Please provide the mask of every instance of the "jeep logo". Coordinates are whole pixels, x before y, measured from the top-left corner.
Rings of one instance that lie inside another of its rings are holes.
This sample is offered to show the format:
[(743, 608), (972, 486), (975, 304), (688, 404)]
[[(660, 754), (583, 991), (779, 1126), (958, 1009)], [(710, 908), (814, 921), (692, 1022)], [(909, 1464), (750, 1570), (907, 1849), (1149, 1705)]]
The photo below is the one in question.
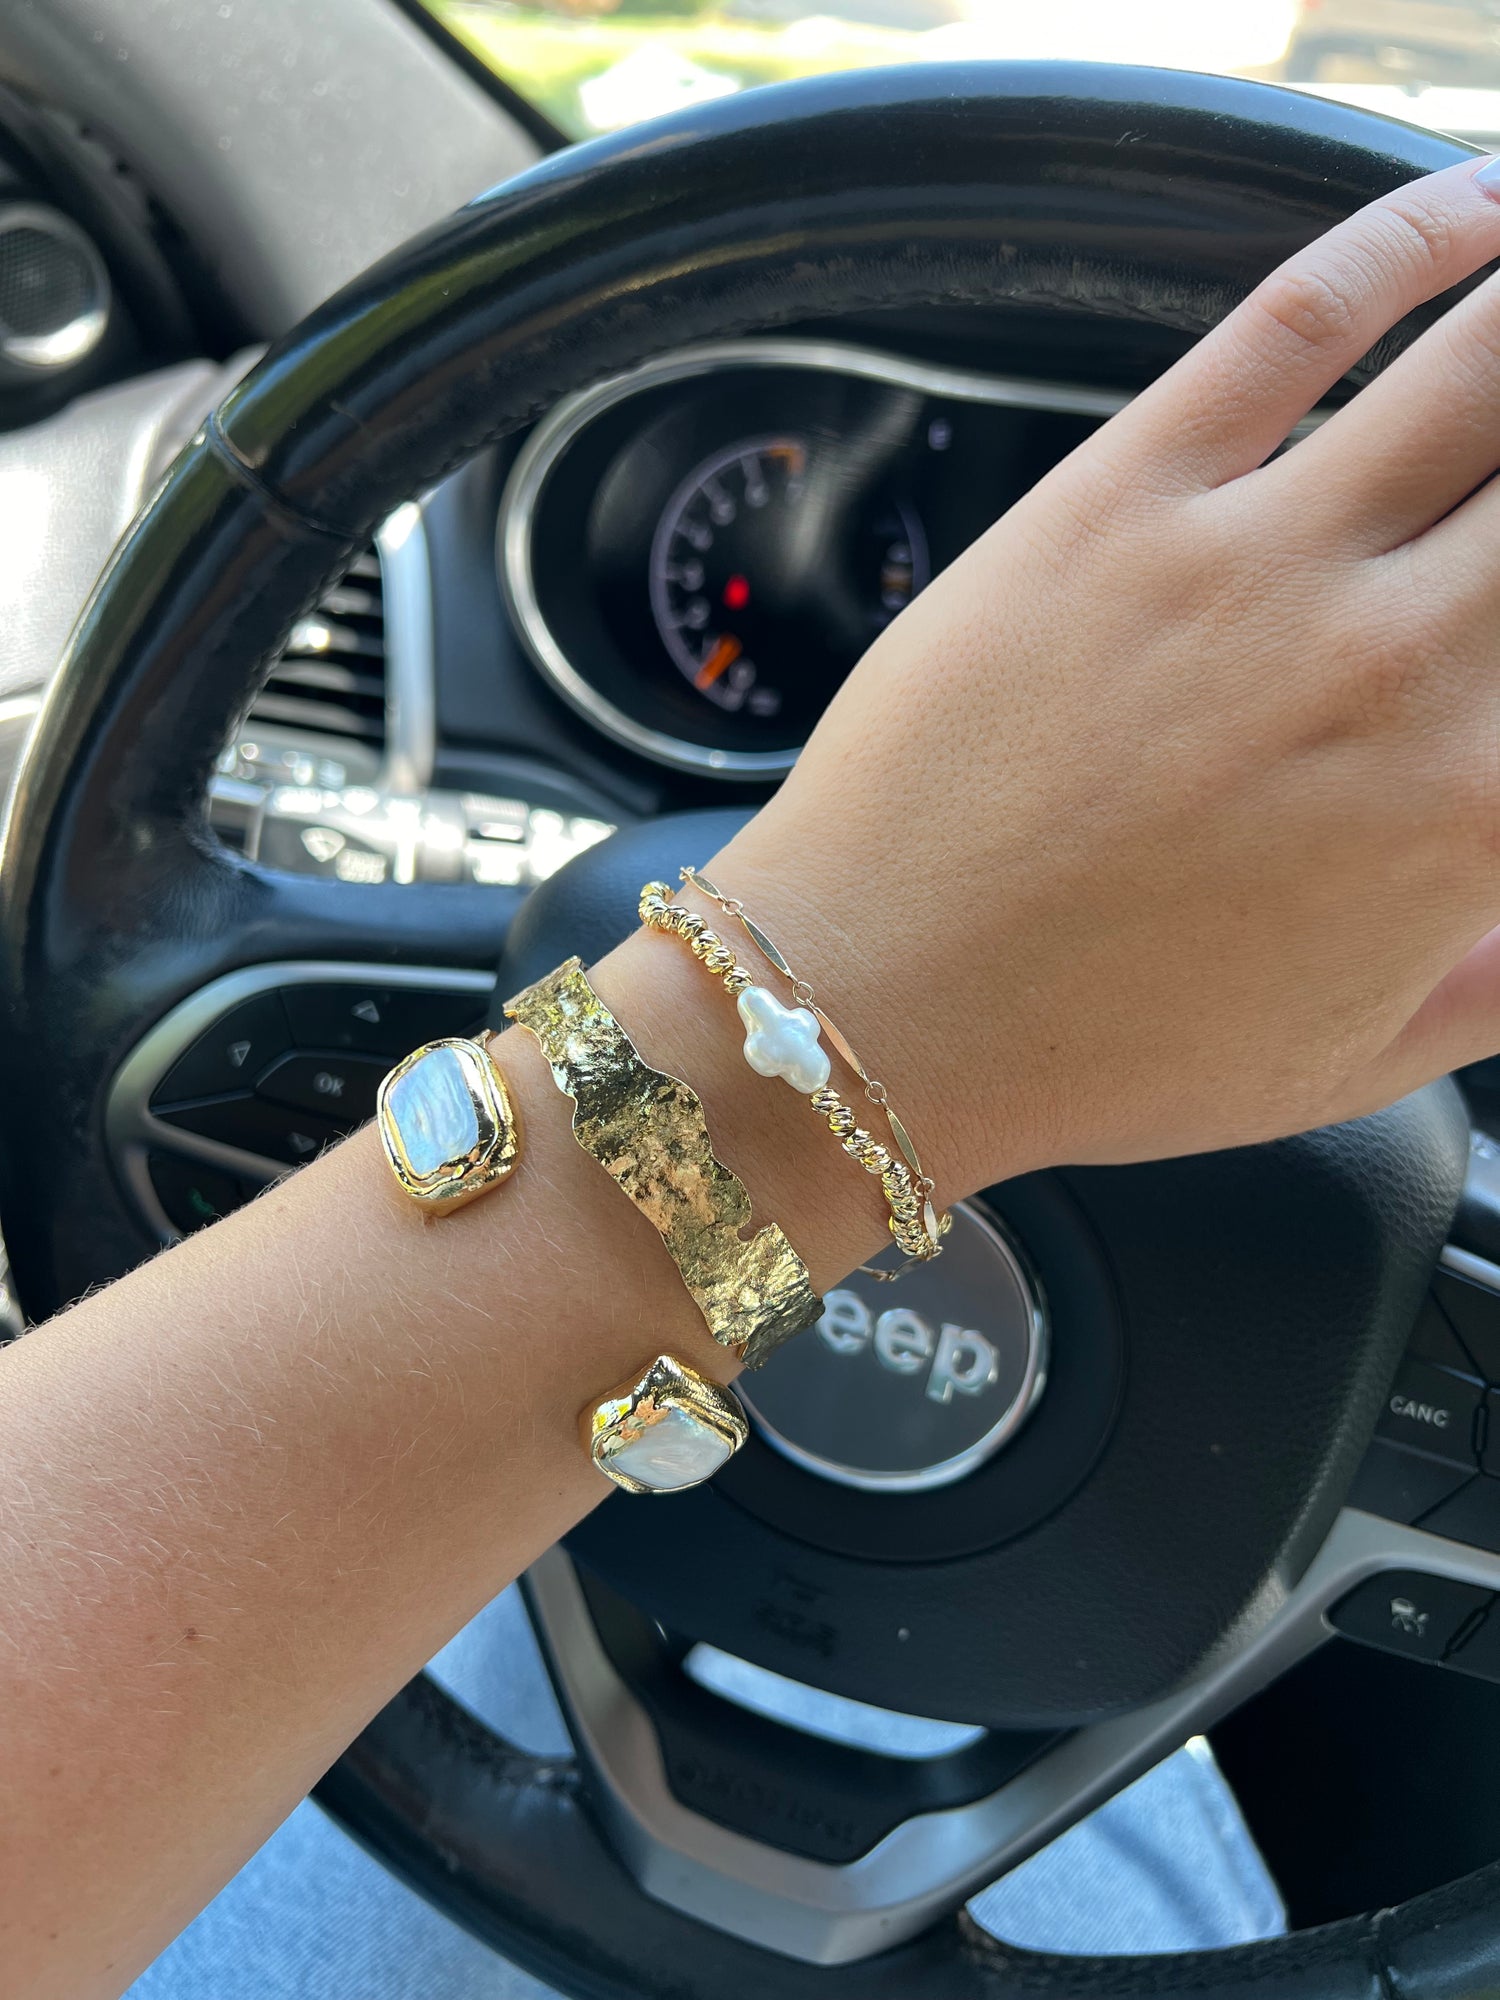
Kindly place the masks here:
[(905, 1307), (889, 1308), (872, 1317), (871, 1309), (857, 1293), (841, 1287), (828, 1293), (817, 1334), (831, 1352), (845, 1357), (870, 1352), (881, 1366), (900, 1376), (916, 1376), (928, 1367), (925, 1394), (933, 1401), (946, 1405), (955, 1393), (976, 1396), (997, 1384), (1000, 1371), (999, 1352), (983, 1334), (946, 1321), (936, 1331), (921, 1315)]
[(999, 1450), (1024, 1422), (1044, 1385), (1048, 1333), (1038, 1294), (1020, 1255), (989, 1214), (972, 1204), (959, 1204), (942, 1258), (906, 1271), (895, 1287), (858, 1272), (828, 1294), (818, 1326), (778, 1350), (766, 1367), (736, 1384), (760, 1436), (783, 1456), (836, 1483), (874, 1491), (921, 1491), (961, 1480)]

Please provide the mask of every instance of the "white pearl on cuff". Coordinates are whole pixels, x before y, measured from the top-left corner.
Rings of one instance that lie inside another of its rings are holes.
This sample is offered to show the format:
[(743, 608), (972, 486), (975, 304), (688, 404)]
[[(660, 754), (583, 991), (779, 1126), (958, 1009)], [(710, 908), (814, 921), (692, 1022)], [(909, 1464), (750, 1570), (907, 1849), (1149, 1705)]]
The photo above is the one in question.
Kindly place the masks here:
[(816, 1016), (807, 1008), (786, 1008), (764, 987), (750, 987), (738, 995), (738, 1012), (747, 1029), (744, 1051), (746, 1061), (759, 1075), (782, 1078), (802, 1095), (812, 1095), (828, 1084), (831, 1060), (819, 1041), (820, 1026)]

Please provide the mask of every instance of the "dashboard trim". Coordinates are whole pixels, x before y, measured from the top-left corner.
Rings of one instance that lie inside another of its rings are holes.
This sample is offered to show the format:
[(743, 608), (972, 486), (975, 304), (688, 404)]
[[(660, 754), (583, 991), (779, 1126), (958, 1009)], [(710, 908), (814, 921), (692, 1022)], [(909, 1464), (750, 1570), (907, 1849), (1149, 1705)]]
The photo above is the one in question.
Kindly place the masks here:
[(740, 339), (695, 344), (602, 381), (559, 402), (533, 430), (519, 452), (506, 485), (497, 520), (496, 559), (501, 588), (511, 620), (534, 664), (554, 690), (602, 734), (658, 764), (697, 775), (732, 780), (781, 778), (791, 767), (800, 751), (738, 752), (699, 745), (641, 724), (597, 691), (564, 653), (542, 614), (532, 575), (532, 542), (538, 506), (548, 479), (567, 447), (603, 412), (645, 390), (735, 367), (778, 367), (834, 373), (956, 401), (1108, 419), (1132, 399), (1128, 392), (1086, 388), (926, 364), (905, 356), (838, 342), (796, 338)]
[(399, 506), (376, 531), (372, 541), (381, 568), (385, 619), (386, 743), (381, 783), (385, 789), (405, 795), (421, 795), (432, 784), (436, 753), (436, 673), (431, 563), (422, 499)]

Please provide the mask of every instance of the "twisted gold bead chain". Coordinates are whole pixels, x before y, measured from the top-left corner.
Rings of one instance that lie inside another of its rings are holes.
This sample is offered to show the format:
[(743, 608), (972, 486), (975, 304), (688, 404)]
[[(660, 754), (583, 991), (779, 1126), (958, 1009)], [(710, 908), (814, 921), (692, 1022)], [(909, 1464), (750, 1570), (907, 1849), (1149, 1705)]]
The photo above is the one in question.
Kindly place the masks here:
[[(840, 1055), (858, 1075), (869, 1101), (883, 1113), (901, 1158), (860, 1125), (854, 1111), (838, 1092), (825, 1084), (809, 1095), (809, 1103), (823, 1118), (846, 1152), (879, 1181), (889, 1212), (889, 1231), (907, 1261), (894, 1272), (864, 1267), (873, 1277), (890, 1283), (914, 1263), (924, 1262), (939, 1254), (951, 1217), (937, 1212), (932, 1200), (933, 1182), (925, 1173), (905, 1126), (890, 1105), (886, 1086), (868, 1070), (848, 1040), (818, 1004), (811, 984), (797, 976), (767, 934), (748, 916), (740, 900), (726, 896), (696, 870), (683, 868), (680, 875), (739, 922), (758, 952), (789, 981), (794, 1000), (813, 1014)], [(676, 902), (673, 888), (654, 881), (642, 889), (639, 910), (643, 923), (678, 936), (736, 1000), (758, 981), (702, 916)]]

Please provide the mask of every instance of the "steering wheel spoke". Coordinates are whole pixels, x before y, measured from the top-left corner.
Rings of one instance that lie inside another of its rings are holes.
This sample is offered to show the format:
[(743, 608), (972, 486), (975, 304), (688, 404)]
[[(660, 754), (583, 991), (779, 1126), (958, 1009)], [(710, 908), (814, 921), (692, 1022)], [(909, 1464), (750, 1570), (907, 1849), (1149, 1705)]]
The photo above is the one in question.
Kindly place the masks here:
[[(595, 1992), (629, 1995), (637, 1964), (714, 1966), (700, 1986), (733, 2000), (773, 1990), (791, 2000), (893, 2000), (917, 1992), (943, 2000), (1014, 2000), (1020, 1995), (1239, 1996), (1239, 2000), (1368, 2000), (1388, 1989), (1421, 1994), (1451, 1989), (1422, 1983), (1455, 1957), (1484, 1968), (1499, 1866), (1396, 1911), (1336, 1924), (1293, 1946), (1294, 1978), (1280, 1939), (1199, 1956), (1055, 1958), (993, 1941), (959, 1911), (962, 1903), (1334, 1637), (1329, 1616), (1357, 1590), (1394, 1569), (1500, 1592), (1500, 1556), (1346, 1508), (1314, 1563), (1256, 1634), (1187, 1686), (1138, 1711), (1068, 1733), (991, 1792), (963, 1805), (905, 1819), (855, 1860), (833, 1865), (745, 1835), (677, 1798), (658, 1726), (600, 1635), (587, 1585), (563, 1550), (552, 1550), (527, 1576), (528, 1599), (578, 1752), (577, 1764), (529, 1757), (500, 1743), (424, 1678), (402, 1692), (320, 1789), (322, 1800), (414, 1883), (545, 1976), (555, 1976), (567, 1909), (586, 1898), (610, 1957), (594, 1964)], [(410, 1816), (416, 1786), (433, 1843), (418, 1838)], [(610, 1926), (630, 1910), (629, 1942)]]
[[(598, 1614), (597, 1593), (562, 1549), (552, 1550), (527, 1576), (528, 1601), (586, 1773), (585, 1785), (621, 1859), (647, 1893), (677, 1910), (765, 1948), (821, 1965), (857, 1962), (922, 1932), (1068, 1829), (1196, 1735), (1202, 1734), (1335, 1636), (1329, 1614), (1372, 1579), (1413, 1574), (1500, 1593), (1500, 1556), (1352, 1509), (1344, 1510), (1312, 1566), (1253, 1637), (1189, 1684), (1141, 1710), (1030, 1743), (999, 1783), (962, 1804), (913, 1811), (855, 1857), (837, 1864), (792, 1851), (797, 1827), (827, 1825), (836, 1810), (819, 1784), (818, 1743), (793, 1725), (783, 1726), (785, 1756), (739, 1755), (735, 1730), (763, 1737), (767, 1724), (724, 1702), (717, 1703), (718, 1740), (703, 1769), (703, 1748), (662, 1705), (671, 1678), (657, 1672), (652, 1697), (642, 1697), (640, 1643), (612, 1646)], [(745, 1806), (756, 1819), (779, 1818), (793, 1835), (785, 1846), (745, 1831)], [(714, 1813), (697, 1810), (681, 1796), (689, 1789), (718, 1800)], [(690, 1709), (701, 1696), (688, 1684), (678, 1689)]]

